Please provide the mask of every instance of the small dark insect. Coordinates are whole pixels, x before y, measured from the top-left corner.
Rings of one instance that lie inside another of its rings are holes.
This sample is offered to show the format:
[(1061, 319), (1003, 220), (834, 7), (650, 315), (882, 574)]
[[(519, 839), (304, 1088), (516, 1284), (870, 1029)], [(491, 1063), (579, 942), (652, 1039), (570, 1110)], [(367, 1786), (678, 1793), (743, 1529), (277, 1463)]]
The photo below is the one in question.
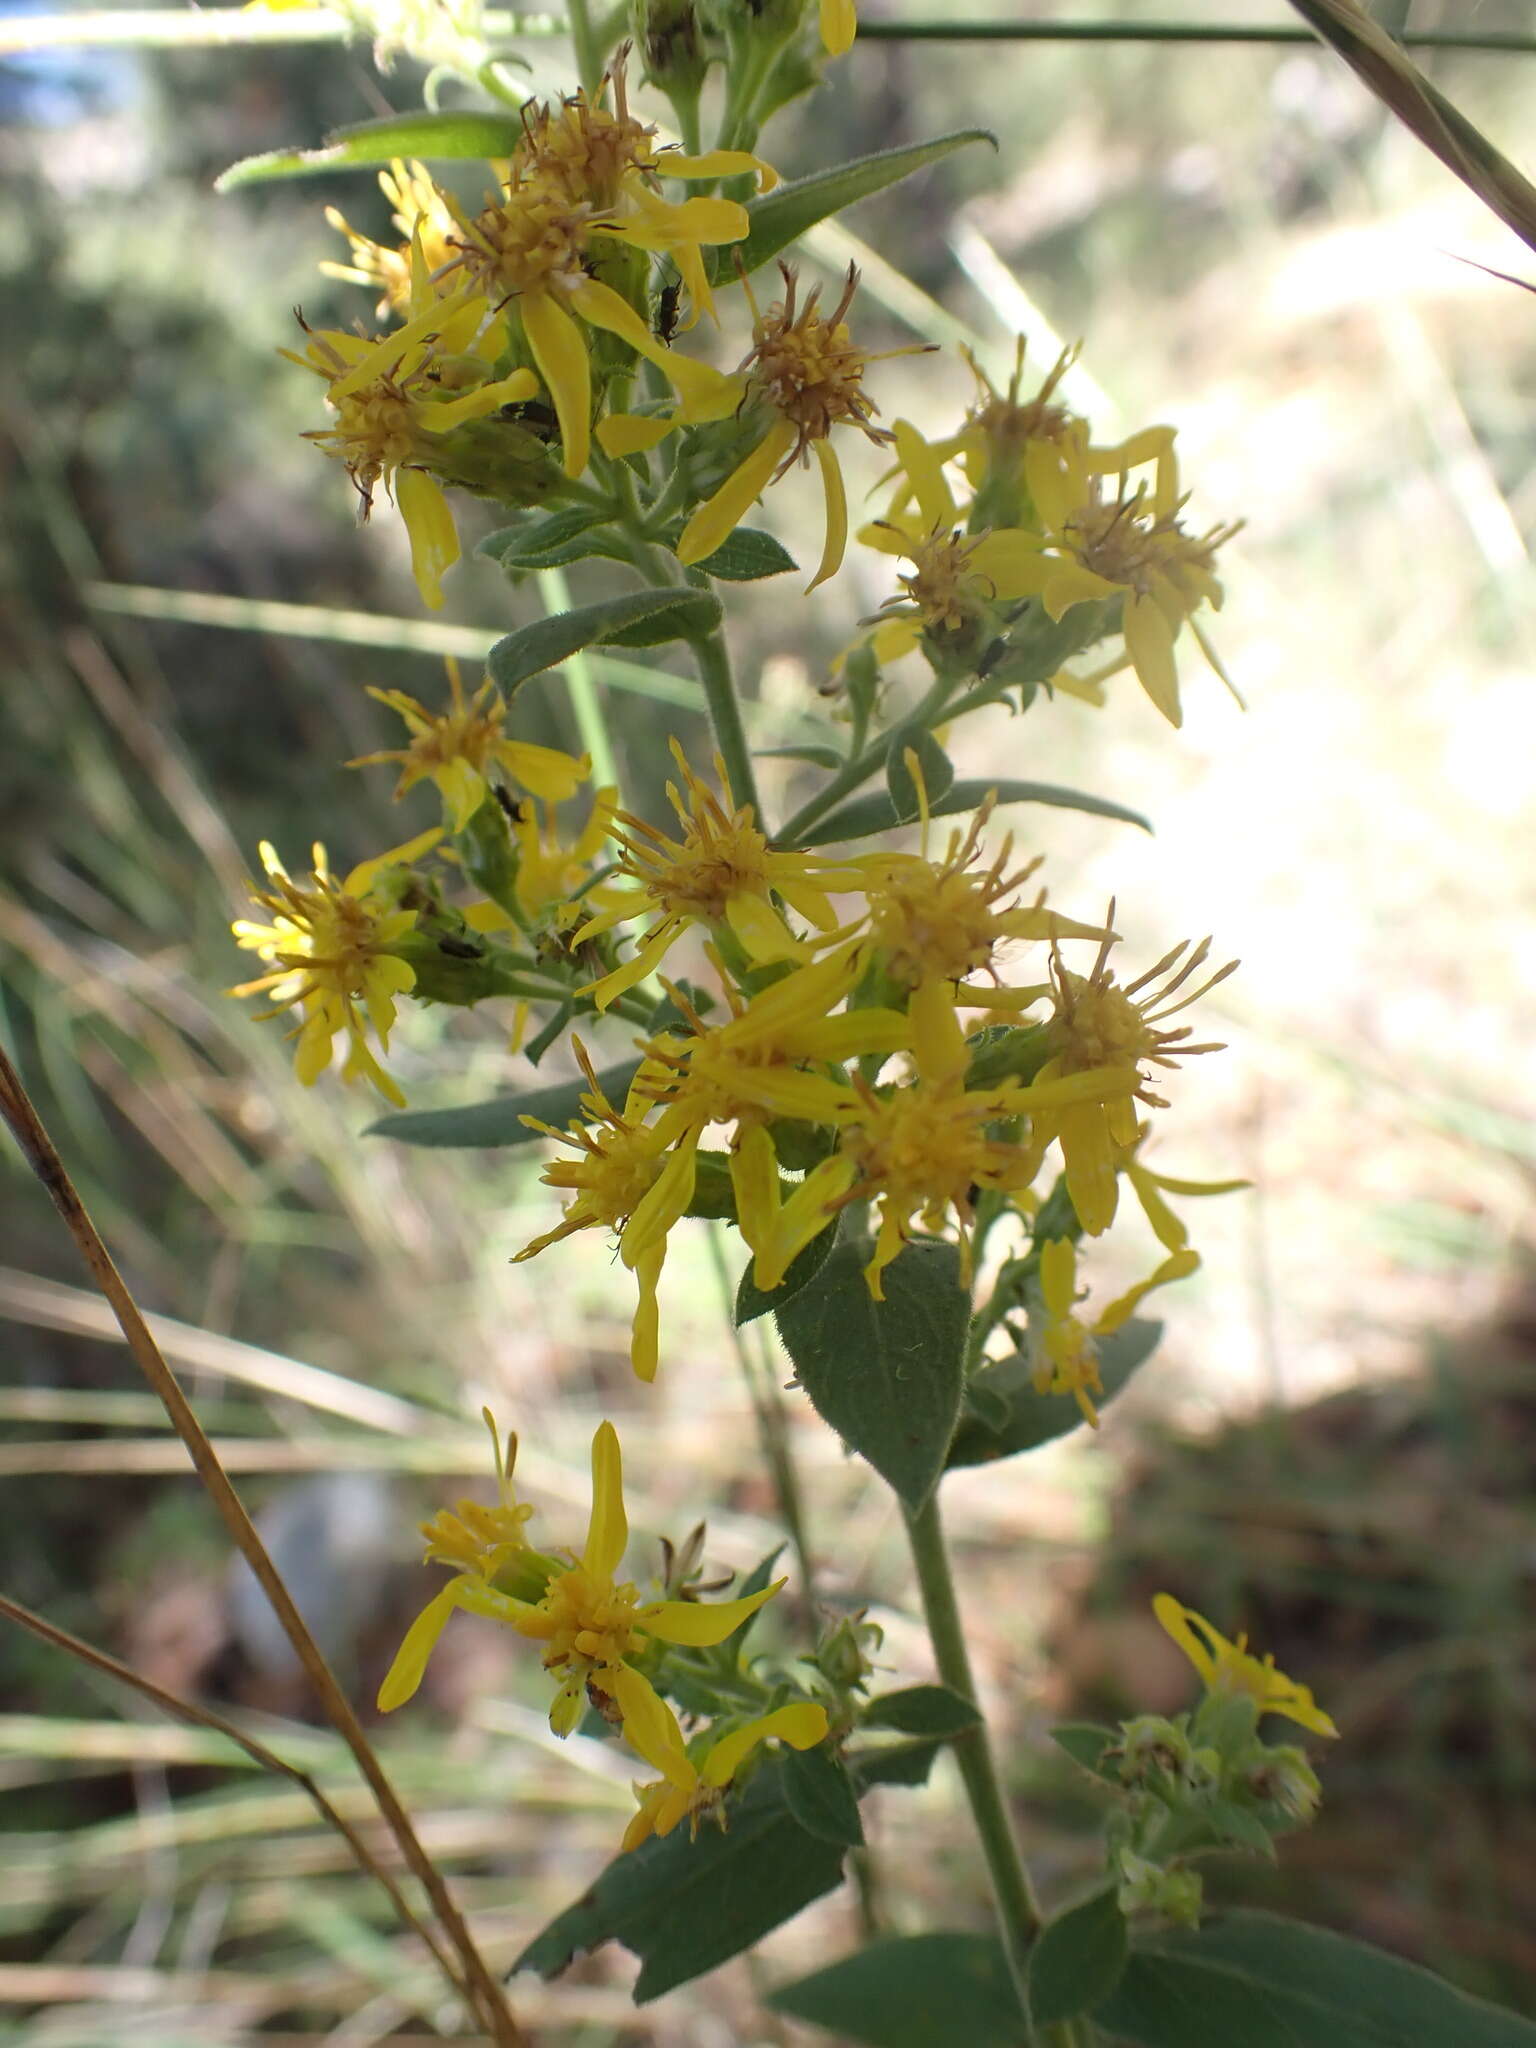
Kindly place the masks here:
[(524, 823), (528, 815), (527, 806), (513, 797), (503, 785), (493, 785), (493, 791), (496, 801), (510, 822), (515, 826)]
[(665, 346), (669, 346), (677, 333), (683, 287), (679, 280), (664, 286), (659, 295), (656, 308), (653, 331), (657, 339)]
[(541, 442), (548, 443), (558, 439), (559, 430), (557, 417), (552, 407), (540, 399), (512, 403), (499, 409), (499, 417), (521, 427)]
[(615, 1727), (622, 1727), (623, 1717), (622, 1712), (613, 1696), (601, 1689), (594, 1679), (589, 1677), (586, 1684), (586, 1694), (589, 1704), (606, 1722)]
[(453, 934), (446, 934), (439, 937), (438, 944), (440, 952), (452, 958), (472, 960), (482, 958), (486, 949), (479, 941)]

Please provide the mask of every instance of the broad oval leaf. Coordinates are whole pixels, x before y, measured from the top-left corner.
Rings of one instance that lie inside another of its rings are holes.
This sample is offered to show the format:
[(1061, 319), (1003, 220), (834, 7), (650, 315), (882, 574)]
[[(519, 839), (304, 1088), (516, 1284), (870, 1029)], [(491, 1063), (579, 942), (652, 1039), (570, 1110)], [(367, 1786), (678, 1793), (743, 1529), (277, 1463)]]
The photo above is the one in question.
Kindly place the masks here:
[[(692, 566), (714, 579), (736, 582), (749, 582), (796, 570), (798, 563), (774, 536), (759, 529), (739, 526), (729, 534), (718, 549)], [(666, 544), (674, 549), (685, 523), (680, 521), (669, 532)]]
[(874, 1300), (863, 1277), (870, 1246), (856, 1241), (837, 1245), (812, 1283), (775, 1313), (777, 1325), (803, 1387), (821, 1417), (876, 1469), (913, 1512), (926, 1500), (942, 1471), (959, 1407), (970, 1306), (955, 1245), (920, 1239), (910, 1244), (883, 1273), (884, 1300)]
[(975, 128), (957, 131), (922, 144), (877, 152), (790, 182), (747, 202), (750, 227), (745, 240), (722, 248), (713, 261), (714, 278), (729, 280), (741, 270), (751, 273), (821, 221), (972, 143), (985, 142), (996, 148), (996, 138), (987, 130)]
[(887, 1728), (903, 1733), (950, 1739), (979, 1723), (982, 1715), (974, 1703), (950, 1688), (935, 1684), (923, 1684), (880, 1695), (869, 1700), (862, 1715), (862, 1725)]
[(1196, 1933), (1170, 1935), (1132, 1953), (1119, 1986), (1094, 2016), (1105, 2029), (1145, 2048), (1329, 2048), (1536, 2048), (1536, 2023), (1469, 1996), (1415, 1965), (1321, 1928), (1259, 1912), (1235, 1912), (1210, 1921)]
[(637, 648), (675, 639), (701, 637), (714, 629), (722, 616), (718, 598), (693, 588), (641, 589), (535, 621), (495, 642), (487, 656), (487, 669), (500, 689), (509, 697), (527, 679), (556, 665), (585, 648), (603, 643)]
[[(1109, 799), (1051, 784), (1002, 778), (956, 781), (930, 807), (932, 816), (941, 816), (976, 810), (991, 794), (998, 805), (1031, 802), (1069, 808), (1135, 825), (1149, 833), (1154, 829), (1144, 815)], [(895, 829), (907, 821), (899, 813), (888, 791), (878, 791), (850, 800), (801, 835), (795, 843), (810, 846), (852, 839)]]
[(511, 156), (523, 134), (517, 116), (473, 111), (435, 113), (423, 110), (332, 130), (319, 149), (270, 151), (237, 161), (217, 178), (214, 189), (220, 194), (253, 183), (310, 175), (329, 170), (385, 165), (396, 159), (494, 159)]
[(1128, 1953), (1128, 1930), (1113, 1887), (1096, 1893), (1047, 1923), (1029, 1951), (1026, 1983), (1035, 2028), (1046, 2028), (1095, 2009), (1112, 1992), (1124, 1971)]
[[(898, 728), (890, 737), (886, 765), (887, 790), (892, 809), (900, 823), (909, 823), (920, 816), (925, 804), (931, 815), (955, 783), (954, 766), (931, 732), (920, 725)], [(915, 757), (922, 780), (921, 793), (908, 758), (909, 753)]]
[[(1023, 1353), (1016, 1353), (978, 1371), (965, 1389), (965, 1406), (947, 1460), (951, 1467), (983, 1464), (1029, 1451), (1085, 1426), (1083, 1415), (1071, 1395), (1035, 1392), (1032, 1361)], [(1101, 1411), (1154, 1352), (1162, 1334), (1163, 1324), (1147, 1319), (1134, 1319), (1098, 1342), (1098, 1365), (1103, 1389), (1096, 1402)]]
[(787, 1807), (804, 1829), (818, 1839), (843, 1847), (862, 1846), (864, 1838), (856, 1794), (847, 1771), (825, 1743), (803, 1751), (788, 1750), (781, 1763)]
[[(428, 1148), (483, 1148), (513, 1146), (538, 1141), (542, 1135), (520, 1121), (526, 1114), (561, 1129), (578, 1115), (581, 1096), (589, 1090), (583, 1077), (577, 1076), (526, 1094), (500, 1097), (451, 1109), (401, 1112), (382, 1117), (364, 1133)], [(610, 1101), (621, 1107), (639, 1063), (638, 1058), (611, 1066), (598, 1074), (599, 1084)]]
[(933, 1932), (878, 1940), (820, 1971), (770, 1992), (765, 2003), (775, 2010), (871, 2048), (1016, 2048), (1025, 2029), (1007, 1961), (997, 1937), (966, 1933)]
[(771, 1311), (784, 1306), (817, 1276), (828, 1259), (836, 1243), (840, 1219), (835, 1219), (796, 1255), (779, 1286), (771, 1291), (758, 1288), (753, 1280), (751, 1264), (743, 1274), (737, 1292), (735, 1307), (735, 1322), (739, 1328)]

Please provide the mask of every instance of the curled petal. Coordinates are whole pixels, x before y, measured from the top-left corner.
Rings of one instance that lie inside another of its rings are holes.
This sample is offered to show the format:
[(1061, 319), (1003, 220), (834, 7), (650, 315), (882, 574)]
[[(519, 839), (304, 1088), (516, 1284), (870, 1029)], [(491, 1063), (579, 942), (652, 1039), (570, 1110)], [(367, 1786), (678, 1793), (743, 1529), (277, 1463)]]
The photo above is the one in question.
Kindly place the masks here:
[(377, 1704), (380, 1712), (390, 1712), (408, 1701), (418, 1688), (433, 1649), (450, 1615), (462, 1604), (466, 1588), (462, 1578), (456, 1578), (433, 1598), (412, 1623), (379, 1690)]
[(641, 1608), (636, 1617), (645, 1632), (661, 1641), (686, 1647), (709, 1647), (719, 1644), (788, 1583), (782, 1578), (758, 1593), (722, 1602), (660, 1601)]
[(846, 549), (848, 530), (848, 510), (846, 490), (837, 453), (829, 439), (819, 439), (812, 444), (821, 472), (824, 493), (826, 524), (823, 554), (816, 574), (806, 588), (807, 594), (835, 574), (842, 563)]
[(829, 1723), (824, 1707), (811, 1702), (796, 1702), (784, 1706), (729, 1733), (711, 1748), (700, 1775), (705, 1783), (716, 1788), (727, 1785), (749, 1752), (767, 1740), (782, 1740), (799, 1751), (816, 1746), (827, 1737)]

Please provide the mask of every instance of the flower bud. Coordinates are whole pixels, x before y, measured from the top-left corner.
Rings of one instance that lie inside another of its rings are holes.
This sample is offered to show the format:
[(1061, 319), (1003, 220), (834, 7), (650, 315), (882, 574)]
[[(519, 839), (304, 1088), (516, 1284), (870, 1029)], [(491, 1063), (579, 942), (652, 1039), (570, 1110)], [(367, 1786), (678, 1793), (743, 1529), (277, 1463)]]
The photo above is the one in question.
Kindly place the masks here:
[(1255, 1800), (1280, 1808), (1287, 1816), (1304, 1825), (1314, 1818), (1321, 1801), (1320, 1781), (1300, 1747), (1284, 1745), (1266, 1748), (1242, 1776), (1242, 1788)]
[(1198, 1926), (1204, 1888), (1200, 1875), (1177, 1864), (1164, 1867), (1127, 1848), (1120, 1849), (1117, 1859), (1119, 1882), (1116, 1901), (1126, 1916), (1138, 1913), (1154, 1913), (1183, 1925)]
[(863, 1690), (875, 1667), (866, 1651), (878, 1651), (883, 1643), (883, 1629), (864, 1619), (864, 1609), (840, 1619), (823, 1632), (812, 1660), (817, 1668), (836, 1690), (843, 1693)]
[(631, 32), (642, 62), (644, 79), (672, 97), (695, 98), (702, 87), (709, 62), (696, 0), (631, 0)]

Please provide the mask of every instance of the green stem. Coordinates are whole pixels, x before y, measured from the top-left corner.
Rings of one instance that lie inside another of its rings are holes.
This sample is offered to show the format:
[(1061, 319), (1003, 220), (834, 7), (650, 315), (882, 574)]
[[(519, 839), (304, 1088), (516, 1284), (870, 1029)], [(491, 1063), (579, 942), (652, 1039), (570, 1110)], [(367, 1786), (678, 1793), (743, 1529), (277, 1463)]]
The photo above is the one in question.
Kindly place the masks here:
[(590, 100), (595, 100), (603, 78), (605, 53), (601, 47), (591, 19), (588, 0), (567, 0), (567, 26), (571, 39), (580, 85)]
[[(788, 849), (801, 841), (803, 835), (833, 811), (845, 796), (850, 795), (884, 767), (890, 739), (889, 729), (856, 752), (821, 790), (804, 804), (774, 836), (774, 845)], [(943, 701), (950, 684), (939, 679), (909, 717), (899, 721), (903, 725), (920, 723), (930, 728), (942, 722), (951, 714)]]
[[(981, 1719), (951, 1742), (988, 1871), (1002, 1940), (1024, 2013), (1028, 2011), (1025, 1972), (1028, 1947), (1043, 1922), (1014, 1833), (985, 1722)], [(935, 1493), (917, 1513), (904, 1509), (910, 1545), (939, 1677), (947, 1687), (979, 1706)]]
[(723, 628), (689, 642), (704, 687), (711, 724), (735, 805), (750, 804), (759, 819), (762, 815), (752, 762)]
[[(618, 786), (617, 766), (592, 666), (583, 652), (568, 657), (562, 671), (583, 749), (590, 756), (597, 787)], [(571, 602), (569, 586), (563, 570), (554, 568), (538, 572), (539, 589), (547, 611), (551, 616), (570, 610)]]

